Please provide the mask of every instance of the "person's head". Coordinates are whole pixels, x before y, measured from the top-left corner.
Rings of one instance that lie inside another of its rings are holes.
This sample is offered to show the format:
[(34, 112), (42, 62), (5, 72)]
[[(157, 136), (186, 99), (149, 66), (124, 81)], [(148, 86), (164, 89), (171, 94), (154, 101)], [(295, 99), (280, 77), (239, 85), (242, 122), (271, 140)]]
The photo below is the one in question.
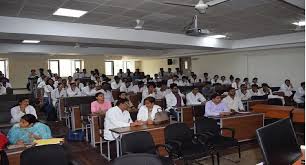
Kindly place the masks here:
[(18, 102), (21, 107), (27, 107), (29, 104), (29, 98), (25, 97), (23, 97), (19, 99)]
[[(76, 87), (76, 83), (75, 82), (71, 82), (70, 85), (70, 87), (73, 91)], [(64, 86), (63, 83), (62, 85)]]
[(162, 68), (160, 68), (160, 71), (163, 72), (165, 70)]
[(72, 76), (68, 76), (68, 82), (71, 82), (73, 80)]
[(64, 87), (65, 86), (61, 83), (58, 83), (57, 87), (60, 92)]
[(99, 102), (104, 102), (104, 94), (101, 92), (99, 92), (95, 94), (96, 100)]
[(148, 97), (144, 99), (144, 103), (145, 105), (148, 109), (152, 109), (155, 103), (155, 98), (153, 97)]
[(291, 83), (289, 79), (286, 79), (285, 82), (285, 83), (288, 87)]
[(126, 87), (129, 87), (131, 85), (132, 81), (128, 80), (127, 79), (125, 83)]
[(305, 82), (303, 82), (302, 81), (301, 86), (305, 91)]
[(119, 73), (122, 73), (124, 71), (121, 69), (119, 69)]
[(229, 79), (231, 80), (229, 81), (234, 81), (234, 76), (232, 75), (230, 75)]
[(82, 73), (87, 73), (87, 70), (85, 69), (81, 70), (84, 72)]
[(252, 80), (253, 83), (256, 84), (257, 84), (258, 80), (257, 76), (256, 78), (255, 76)]
[(117, 84), (120, 82), (120, 78), (117, 76), (115, 76), (114, 79)]
[(28, 128), (32, 126), (37, 122), (38, 122), (38, 121), (34, 115), (30, 114), (25, 114), (27, 115), (22, 116), (20, 120), (20, 123), (19, 124), (21, 128)]
[(171, 68), (168, 68), (168, 69), (169, 74), (172, 70)]
[(236, 83), (240, 83), (240, 78), (236, 78), (235, 81)]
[(224, 81), (225, 81), (226, 77), (225, 76), (221, 76), (221, 80)]
[(94, 89), (95, 88), (95, 84), (97, 84), (92, 80), (90, 81), (89, 82), (89, 87), (90, 89)]
[(44, 69), (43, 68), (39, 68), (39, 72), (42, 73), (44, 72)]
[(162, 80), (160, 89), (161, 88), (163, 90), (167, 89), (167, 81), (163, 80)]
[(177, 84), (173, 83), (171, 85), (170, 83), (170, 88), (172, 92), (173, 93), (178, 93), (178, 88)]
[(95, 72), (91, 70), (90, 73), (93, 77), (95, 74)]
[(158, 78), (158, 74), (154, 74), (154, 78), (157, 79)]
[(80, 69), (78, 68), (76, 68), (76, 72), (79, 73)]
[(137, 68), (135, 72), (139, 73), (141, 71), (138, 69)]
[(151, 79), (150, 75), (146, 75), (146, 79), (148, 80)]
[(251, 86), (252, 90), (252, 91), (257, 92), (258, 90), (258, 85), (256, 84), (254, 84)]
[(193, 88), (192, 92), (195, 96), (199, 91), (199, 88), (195, 87), (196, 88)]
[(144, 86), (144, 82), (142, 81), (138, 81), (138, 83), (137, 84), (139, 88), (145, 87)]
[(62, 79), (62, 84), (65, 86), (67, 86), (67, 79)]
[(173, 82), (174, 81), (178, 80), (178, 76), (177, 75), (173, 75), (172, 80), (173, 78)]
[(79, 84), (80, 83), (80, 79), (78, 78), (76, 78), (75, 81), (75, 83)]
[(48, 78), (47, 76), (43, 75), (41, 77), (43, 81), (47, 82)]
[(47, 71), (48, 73), (52, 73), (51, 69), (48, 69)]
[(215, 93), (211, 96), (212, 102), (216, 103), (214, 104), (219, 104), (220, 103), (222, 99), (220, 94), (219, 93)]
[(247, 85), (245, 84), (241, 84), (240, 87), (241, 91), (246, 91), (247, 89)]
[(98, 69), (94, 69), (94, 72), (97, 74), (99, 74), (99, 70)]
[(53, 79), (49, 78), (47, 81), (47, 85), (49, 85), (53, 86), (54, 82)]
[(267, 83), (262, 83), (261, 87), (262, 85), (262, 88), (267, 89), (265, 88), (269, 88), (269, 87)]
[(196, 73), (195, 75), (194, 73), (192, 76), (193, 79), (196, 79), (197, 77)]
[(248, 78), (244, 78), (243, 81), (244, 82), (248, 83), (249, 81), (249, 79)]
[(36, 70), (35, 69), (31, 69), (31, 74), (35, 74), (36, 72)]
[(123, 111), (128, 110), (129, 106), (129, 101), (126, 99), (119, 99), (116, 104), (116, 106), (117, 106)]
[(229, 88), (228, 93), (229, 96), (234, 97), (236, 92), (235, 88), (231, 88), (233, 87)]
[(182, 81), (184, 82), (188, 81), (188, 77), (186, 76), (182, 76)]
[(214, 78), (212, 79), (217, 80), (219, 79), (219, 76), (218, 75), (214, 75)]
[(127, 99), (127, 93), (125, 92), (120, 92), (119, 97), (119, 99)]
[(208, 73), (205, 72), (204, 75), (205, 79), (206, 78), (208, 77)]
[(148, 82), (147, 85), (148, 91), (149, 93), (153, 93), (155, 91), (156, 85), (154, 82)]
[(131, 72), (130, 69), (127, 69), (127, 73), (130, 73)]

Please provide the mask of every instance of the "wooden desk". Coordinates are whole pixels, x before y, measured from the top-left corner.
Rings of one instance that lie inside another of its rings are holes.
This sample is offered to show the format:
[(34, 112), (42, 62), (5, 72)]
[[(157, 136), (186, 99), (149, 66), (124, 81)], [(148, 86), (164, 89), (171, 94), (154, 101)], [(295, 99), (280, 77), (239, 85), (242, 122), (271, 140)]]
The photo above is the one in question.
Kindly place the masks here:
[(195, 127), (194, 126), (193, 121), (194, 121), (193, 112), (193, 108), (190, 106), (186, 106), (178, 108), (178, 117), (177, 115), (178, 122), (181, 122), (186, 124), (191, 128)]
[(100, 120), (99, 122), (101, 116), (95, 115), (91, 115), (90, 118), (90, 122), (91, 138), (91, 145), (94, 147), (96, 147), (96, 144), (100, 143), (100, 134), (104, 131), (100, 129), (103, 129), (101, 128), (100, 127), (100, 122), (99, 124)]
[[(220, 120), (220, 127), (223, 128), (233, 128), (235, 131), (235, 138), (240, 142), (255, 139), (256, 137), (256, 129), (260, 128), (264, 126), (264, 114), (262, 113), (246, 113), (242, 114), (237, 114), (229, 116), (217, 117), (212, 117)], [(222, 131), (222, 135), (225, 136), (231, 136), (231, 133), (228, 131)]]
[(292, 112), (292, 121), (298, 123), (305, 123), (305, 110), (303, 109), (295, 108)]
[(253, 112), (265, 113), (265, 117), (268, 118), (275, 118), (277, 119), (290, 118), (291, 114), (291, 111), (295, 108), (291, 106), (282, 106), (272, 105), (258, 104), (251, 107)]
[(23, 148), (9, 149), (6, 150), (7, 156), (8, 156), (9, 164), (12, 165), (20, 165), (20, 156), (22, 152), (26, 149), (28, 148), (24, 147)]
[[(134, 132), (142, 131), (146, 131), (150, 133), (152, 136), (155, 144), (165, 144), (164, 129), (168, 124), (162, 124), (160, 125), (145, 125), (133, 127), (127, 127), (112, 129), (110, 130), (111, 132), (119, 134), (119, 136), (120, 137), (116, 138), (116, 141), (117, 157), (119, 157), (122, 155), (121, 151), (121, 139), (124, 134), (128, 134)], [(164, 151), (160, 151), (161, 156), (162, 155), (166, 155), (167, 153), (167, 152), (163, 150)]]
[(71, 107), (71, 127), (73, 131), (82, 129), (82, 123), (81, 114), (80, 107), (78, 106), (73, 106), (75, 107)]

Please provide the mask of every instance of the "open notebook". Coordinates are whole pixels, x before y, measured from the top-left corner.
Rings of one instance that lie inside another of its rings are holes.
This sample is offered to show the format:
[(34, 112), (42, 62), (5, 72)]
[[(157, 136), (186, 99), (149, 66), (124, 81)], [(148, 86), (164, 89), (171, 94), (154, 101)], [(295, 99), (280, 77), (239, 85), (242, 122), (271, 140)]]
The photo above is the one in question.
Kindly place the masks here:
[(64, 142), (64, 138), (50, 138), (52, 139), (46, 139), (36, 140), (33, 142), (37, 145), (36, 146), (46, 145), (53, 144), (59, 144)]

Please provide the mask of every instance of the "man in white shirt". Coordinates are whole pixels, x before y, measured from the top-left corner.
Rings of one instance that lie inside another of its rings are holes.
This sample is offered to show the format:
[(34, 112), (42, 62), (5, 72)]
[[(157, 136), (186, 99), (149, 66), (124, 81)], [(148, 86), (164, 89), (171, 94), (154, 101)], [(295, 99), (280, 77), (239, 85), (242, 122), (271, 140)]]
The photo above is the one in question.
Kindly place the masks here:
[(219, 79), (219, 75), (214, 75), (214, 77), (211, 81), (211, 83), (212, 85), (218, 83), (222, 84), (221, 83), (221, 81)]
[(138, 94), (136, 93), (141, 93), (145, 90), (144, 83), (141, 81), (140, 81), (136, 82), (136, 83), (132, 88), (133, 93)]
[(185, 75), (184, 77), (183, 75), (182, 80), (180, 80), (178, 86), (191, 86), (189, 82), (187, 77)]
[(180, 93), (178, 87), (176, 86), (178, 85), (174, 83), (170, 85), (171, 93), (170, 93), (165, 96), (166, 102), (166, 107), (167, 105), (166, 111), (170, 112), (171, 115), (175, 118), (177, 117), (177, 113), (176, 109), (185, 105), (183, 99), (184, 95)]
[(173, 75), (171, 80), (170, 78), (167, 82), (167, 86), (170, 87), (170, 85), (174, 83), (178, 85), (179, 85), (178, 75), (177, 77), (177, 75)]
[(261, 93), (262, 92), (258, 89), (258, 85), (254, 84), (250, 87), (252, 88), (248, 91), (250, 91), (251, 98), (253, 96), (262, 96), (265, 94)]
[(104, 139), (107, 140), (112, 141), (116, 139), (119, 135), (115, 133), (113, 133), (109, 130), (111, 129), (123, 127), (127, 127), (131, 126), (131, 127), (144, 124), (142, 122), (138, 121), (133, 122), (130, 116), (130, 114), (127, 110), (129, 101), (126, 99), (119, 99), (117, 102), (117, 106), (111, 108), (106, 112), (104, 124)]
[(38, 85), (37, 88), (44, 88), (44, 87), (46, 84), (47, 79), (48, 81), (48, 77), (44, 75), (41, 76), (42, 80)]
[(113, 96), (111, 91), (111, 87), (109, 83), (104, 82), (103, 84), (102, 82), (102, 89), (101, 89), (98, 91), (96, 92), (100, 92), (104, 94), (104, 97), (105, 101), (114, 102)]
[[(235, 80), (231, 85), (232, 87), (236, 89), (236, 90), (240, 88), (241, 84), (240, 83), (240, 78), (236, 78)], [(247, 86), (246, 85), (246, 87), (247, 87)]]
[(87, 74), (86, 68), (85, 70), (84, 68), (82, 73), (80, 73), (79, 78), (90, 78), (91, 76), (88, 72)]
[(80, 78), (80, 75), (79, 68), (76, 68), (76, 71), (73, 75), (73, 79), (75, 80)]
[(167, 84), (167, 82), (163, 80), (161, 84), (161, 87), (160, 88), (156, 88), (157, 93), (156, 98), (157, 99), (161, 99), (165, 98), (166, 95), (172, 92), (170, 91), (172, 90), (168, 89)]
[(300, 104), (301, 103), (305, 103), (305, 82), (302, 82), (300, 87), (299, 87), (294, 95), (293, 99), (296, 103)]
[(77, 86), (76, 88), (76, 83), (75, 82), (71, 82), (70, 87), (67, 88), (67, 96), (70, 97), (77, 97), (82, 95), (82, 94), (79, 88)]
[(126, 83), (122, 83), (120, 87), (120, 92), (133, 93), (133, 86), (131, 85), (131, 81), (127, 80), (127, 81), (124, 82)]
[(234, 88), (230, 88), (228, 92), (228, 96), (224, 98), (223, 99), (222, 101), (226, 104), (231, 111), (236, 111), (236, 112), (240, 111), (244, 111), (244, 107), (242, 102), (239, 96), (236, 96), (236, 90)]
[(67, 97), (67, 93), (65, 87), (64, 89), (63, 84), (59, 83), (58, 86), (58, 87), (51, 91), (51, 95), (52, 103), (54, 107), (58, 107), (55, 105), (58, 103), (58, 99), (63, 97)]
[(237, 96), (240, 97), (241, 100), (249, 100), (251, 97), (251, 95), (245, 84), (241, 84), (240, 89), (236, 91)]
[(216, 93), (211, 96), (212, 100), (208, 101), (205, 105), (205, 115), (206, 117), (213, 116), (222, 116), (229, 115), (231, 114), (230, 110), (227, 105), (223, 102), (222, 101), (221, 95), (217, 93)]
[(199, 83), (199, 79), (198, 79), (196, 74), (193, 74), (191, 77), (190, 82), (193, 83)]
[(89, 83), (89, 85), (83, 88), (82, 93), (83, 96), (95, 96), (95, 95), (97, 92), (95, 88), (95, 82), (91, 80)]
[(221, 84), (224, 85), (231, 85), (231, 84), (228, 80), (227, 81), (225, 76), (221, 76), (220, 81)]
[(115, 75), (114, 80), (115, 81), (111, 82), (111, 88), (114, 90), (120, 90), (120, 88), (122, 84), (120, 79), (117, 75), (116, 77)]
[(285, 96), (290, 97), (293, 93), (292, 94), (293, 88), (293, 87), (289, 79), (286, 79), (284, 84), (282, 84), (279, 90), (280, 91), (284, 92)]
[(35, 116), (37, 119), (36, 111), (34, 107), (30, 105), (29, 104), (29, 99), (27, 98), (21, 98), (19, 101), (19, 105), (12, 108), (11, 111), (11, 123), (16, 123), (20, 122), (21, 117), (25, 115), (26, 114), (31, 114)]
[(198, 88), (194, 88), (191, 92), (186, 95), (186, 101), (187, 103), (185, 104), (190, 105), (194, 105), (205, 104), (206, 100), (204, 96), (200, 93)]
[(160, 78), (159, 79), (158, 74), (154, 74), (154, 79), (151, 81), (155, 83), (163, 81), (162, 80), (162, 78)]
[(203, 76), (204, 74), (203, 81), (205, 83), (211, 82), (211, 79), (209, 78), (208, 73), (204, 73)]

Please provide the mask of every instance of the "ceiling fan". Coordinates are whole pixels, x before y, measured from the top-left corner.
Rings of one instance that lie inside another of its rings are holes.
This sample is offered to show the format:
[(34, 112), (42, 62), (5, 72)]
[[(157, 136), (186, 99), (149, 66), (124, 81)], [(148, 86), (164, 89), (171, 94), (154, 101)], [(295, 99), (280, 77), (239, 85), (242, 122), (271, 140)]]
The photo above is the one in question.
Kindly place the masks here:
[(214, 6), (222, 3), (227, 1), (229, 0), (214, 0), (204, 3), (203, 0), (199, 0), (199, 1), (196, 5), (181, 3), (172, 2), (168, 1), (164, 2), (165, 4), (176, 5), (181, 6), (194, 7), (199, 13), (204, 14), (206, 11), (208, 7)]
[(198, 18), (196, 14), (193, 18), (192, 22), (186, 26), (184, 27), (184, 31), (186, 35), (195, 36), (201, 36), (210, 34), (210, 31), (207, 29), (203, 29), (198, 27)]

